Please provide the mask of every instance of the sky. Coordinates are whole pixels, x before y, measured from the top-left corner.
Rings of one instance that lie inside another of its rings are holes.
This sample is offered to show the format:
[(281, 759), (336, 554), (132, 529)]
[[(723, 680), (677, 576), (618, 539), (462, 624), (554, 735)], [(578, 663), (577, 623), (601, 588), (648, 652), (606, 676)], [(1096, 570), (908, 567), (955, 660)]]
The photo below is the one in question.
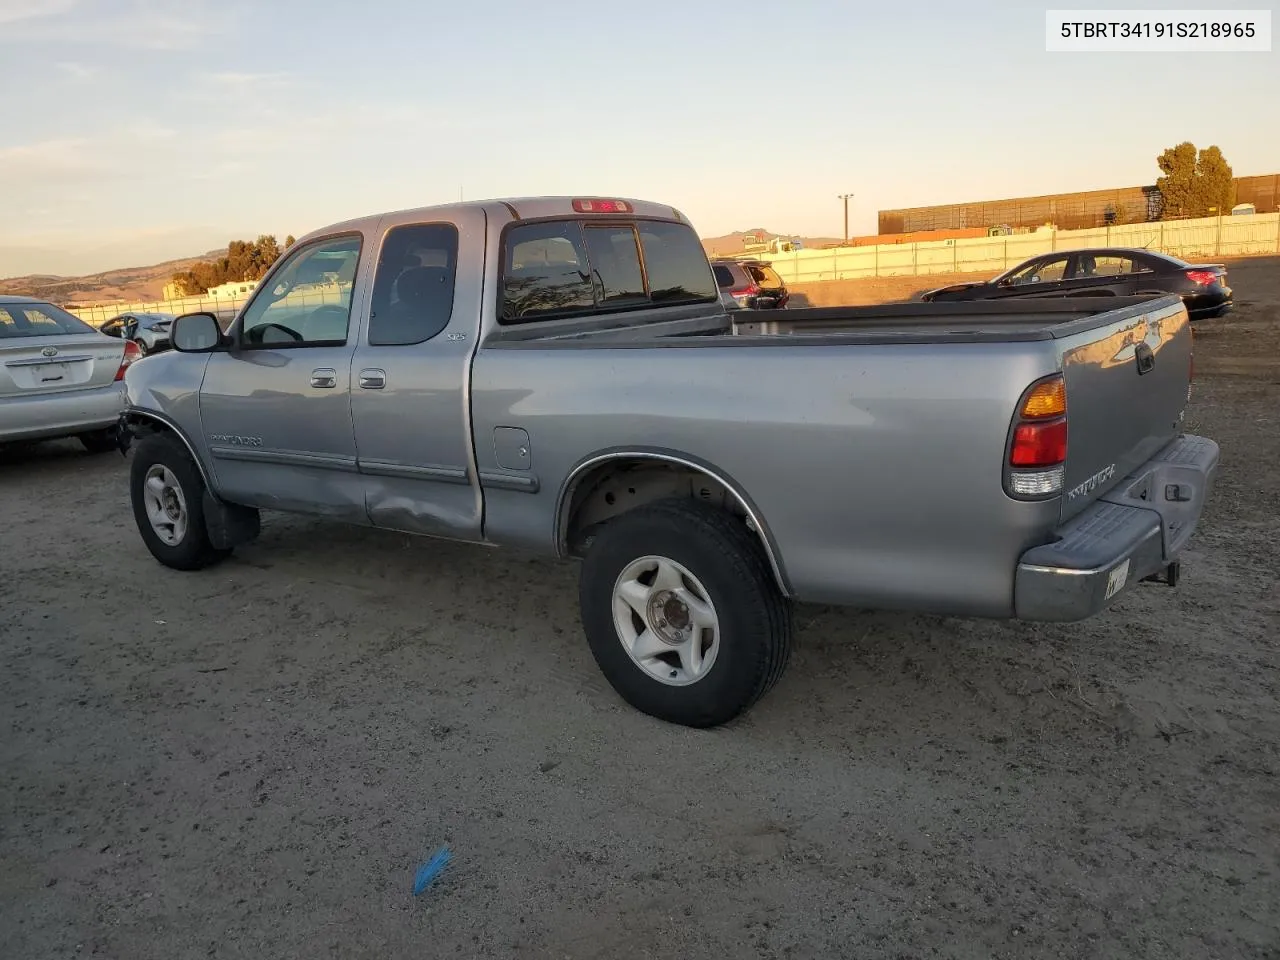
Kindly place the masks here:
[[(672, 204), (687, 214), (704, 237), (760, 226), (778, 233), (838, 237), (843, 230), (841, 193), (852, 193), (850, 233), (875, 233), (878, 209), (1154, 183), (1156, 154), (1179, 141), (1219, 145), (1239, 176), (1280, 172), (1280, 126), (1274, 120), (1280, 53), (1117, 54), (1045, 52), (1045, 4), (983, 3), (652, 0), (633, 2), (350, 0), (0, 0), (0, 277), (37, 272), (69, 275), (190, 256), (265, 233), (300, 235), (344, 218), (456, 200), (553, 194), (635, 197)], [(1250, 7), (1197, 0), (1200, 9)], [(1124, 8), (1168, 6), (1129, 0)]]

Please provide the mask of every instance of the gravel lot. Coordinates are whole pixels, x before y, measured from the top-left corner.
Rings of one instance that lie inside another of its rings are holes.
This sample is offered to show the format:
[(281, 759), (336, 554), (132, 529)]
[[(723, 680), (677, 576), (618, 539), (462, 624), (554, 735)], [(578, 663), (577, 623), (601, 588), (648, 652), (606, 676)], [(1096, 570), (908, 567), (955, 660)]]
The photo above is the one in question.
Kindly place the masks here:
[[(186, 575), (160, 568), (146, 552), (129, 515), (125, 459), (61, 442), (0, 459), (0, 958), (370, 957), (1143, 957), (1280, 957), (1280, 261), (1233, 263), (1237, 313), (1197, 326), (1197, 382), (1187, 428), (1217, 438), (1225, 454), (1218, 487), (1175, 590), (1147, 584), (1086, 625), (1036, 626), (801, 607), (797, 653), (783, 682), (741, 722), (707, 733), (664, 725), (626, 708), (600, 677), (579, 632), (573, 565), (278, 516), (265, 517), (263, 537), (218, 569)], [(447, 841), (457, 858), (443, 879), (419, 899), (410, 895), (415, 868)]]

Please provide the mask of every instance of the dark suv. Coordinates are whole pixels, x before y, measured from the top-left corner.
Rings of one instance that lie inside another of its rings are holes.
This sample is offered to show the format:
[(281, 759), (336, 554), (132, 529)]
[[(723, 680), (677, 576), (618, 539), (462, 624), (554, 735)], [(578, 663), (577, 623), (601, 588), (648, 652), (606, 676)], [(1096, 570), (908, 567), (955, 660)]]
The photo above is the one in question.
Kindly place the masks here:
[(712, 264), (718, 286), (736, 302), (739, 309), (769, 309), (785, 307), (789, 299), (789, 292), (783, 280), (767, 262), (756, 260), (715, 259)]

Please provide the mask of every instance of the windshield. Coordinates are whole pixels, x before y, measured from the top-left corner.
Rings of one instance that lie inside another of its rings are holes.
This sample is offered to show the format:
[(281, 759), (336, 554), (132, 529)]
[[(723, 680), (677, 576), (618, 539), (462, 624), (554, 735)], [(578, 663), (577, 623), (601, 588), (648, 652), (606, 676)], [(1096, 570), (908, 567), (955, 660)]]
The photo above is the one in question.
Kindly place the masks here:
[(47, 303), (0, 303), (0, 339), (65, 335), (76, 335), (96, 332), (93, 328), (66, 311)]

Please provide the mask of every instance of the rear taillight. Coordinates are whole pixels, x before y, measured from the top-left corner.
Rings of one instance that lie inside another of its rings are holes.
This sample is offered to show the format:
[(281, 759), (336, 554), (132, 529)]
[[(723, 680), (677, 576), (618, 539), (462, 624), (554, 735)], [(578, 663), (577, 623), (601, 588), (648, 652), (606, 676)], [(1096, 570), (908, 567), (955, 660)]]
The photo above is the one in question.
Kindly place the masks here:
[(1185, 273), (1187, 278), (1198, 285), (1211, 285), (1217, 281), (1218, 276), (1214, 271), (1202, 270), (1190, 270)]
[(124, 354), (120, 365), (114, 377), (114, 381), (120, 381), (124, 378), (127, 367), (140, 358), (140, 349), (134, 341), (130, 340), (124, 340)]
[(730, 290), (730, 295), (735, 298), (750, 297), (760, 295), (761, 289), (757, 284), (753, 283), (747, 286)]
[(1023, 423), (1016, 426), (1010, 454), (1010, 465), (1018, 468), (1055, 466), (1065, 462), (1067, 449), (1067, 425), (1064, 417), (1053, 421), (1042, 423)]
[(1060, 373), (1032, 384), (1022, 397), (1010, 436), (1006, 480), (1008, 493), (1025, 498), (1043, 498), (1060, 494), (1064, 486), (1068, 438), (1067, 411), (1065, 381)]

